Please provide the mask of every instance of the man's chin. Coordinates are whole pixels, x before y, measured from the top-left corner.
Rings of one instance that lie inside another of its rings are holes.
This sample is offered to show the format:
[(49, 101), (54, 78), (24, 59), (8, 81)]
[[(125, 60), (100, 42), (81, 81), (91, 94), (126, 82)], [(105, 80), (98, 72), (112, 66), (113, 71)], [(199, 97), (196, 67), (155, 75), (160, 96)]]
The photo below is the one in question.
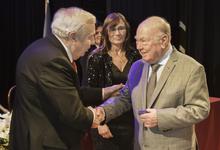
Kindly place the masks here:
[(146, 58), (142, 58), (144, 61), (151, 64), (151, 60)]

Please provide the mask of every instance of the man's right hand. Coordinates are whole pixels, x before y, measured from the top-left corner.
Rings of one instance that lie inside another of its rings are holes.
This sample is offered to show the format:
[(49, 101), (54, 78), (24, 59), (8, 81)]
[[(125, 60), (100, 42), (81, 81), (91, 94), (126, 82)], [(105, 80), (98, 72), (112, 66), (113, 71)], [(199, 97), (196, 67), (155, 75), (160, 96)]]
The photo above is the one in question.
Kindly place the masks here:
[(123, 88), (125, 86), (122, 84), (119, 84), (111, 86), (104, 88), (103, 89), (103, 100), (105, 100), (110, 97), (119, 95), (119, 90)]

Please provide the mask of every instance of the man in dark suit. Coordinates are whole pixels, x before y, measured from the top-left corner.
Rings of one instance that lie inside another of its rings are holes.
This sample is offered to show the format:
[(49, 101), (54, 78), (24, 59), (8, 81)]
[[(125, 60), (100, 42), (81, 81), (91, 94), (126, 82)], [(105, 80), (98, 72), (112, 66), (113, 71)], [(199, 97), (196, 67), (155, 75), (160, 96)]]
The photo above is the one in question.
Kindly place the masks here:
[(196, 138), (194, 125), (207, 117), (210, 109), (209, 98), (204, 67), (192, 58), (177, 51), (171, 44), (171, 31), (170, 24), (163, 18), (156, 16), (152, 16), (143, 21), (138, 27), (136, 34), (136, 40), (137, 48), (142, 56), (142, 59), (135, 62), (132, 66), (129, 73), (128, 80), (125, 86), (121, 91), (119, 96), (106, 101), (102, 106), (97, 113), (105, 111), (106, 121), (110, 120), (129, 110), (132, 106), (135, 119), (135, 145), (134, 150), (162, 150), (166, 149), (173, 150), (196, 150)]
[(18, 60), (16, 74), (16, 97), (14, 105), (10, 133), (10, 149), (15, 150), (41, 150), (45, 149), (56, 150), (60, 149), (65, 150), (76, 150), (80, 149), (80, 138), (83, 131), (98, 123), (95, 114), (94, 109), (84, 107), (82, 102), (91, 104), (102, 99), (102, 90), (105, 98), (110, 90), (112, 93), (116, 88), (111, 88), (107, 90), (97, 89), (80, 88), (79, 85), (76, 68), (74, 68), (74, 61), (84, 54), (90, 46), (93, 40), (93, 36), (95, 32), (95, 16), (79, 8), (72, 7), (70, 8), (63, 8), (57, 11), (55, 15), (51, 26), (53, 34), (43, 39), (38, 40), (25, 49), (25, 50)]

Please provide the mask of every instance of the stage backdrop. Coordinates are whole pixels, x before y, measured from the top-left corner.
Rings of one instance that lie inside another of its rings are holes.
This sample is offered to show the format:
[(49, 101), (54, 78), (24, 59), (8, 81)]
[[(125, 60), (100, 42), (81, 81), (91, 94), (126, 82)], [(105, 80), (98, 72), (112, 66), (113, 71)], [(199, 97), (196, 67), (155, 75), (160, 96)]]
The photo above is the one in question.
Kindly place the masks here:
[[(138, 24), (147, 17), (153, 15), (158, 15), (166, 18), (171, 24), (173, 32), (172, 33), (172, 42), (177, 48), (180, 47), (182, 51), (193, 57), (205, 66), (210, 94), (210, 96), (216, 97), (220, 97), (220, 52), (219, 48), (220, 34), (220, 21), (218, 17), (220, 13), (217, 3), (218, 0), (202, 0), (198, 1), (186, 0), (183, 1), (177, 0), (100, 0), (50, 0), (50, 4), (51, 18), (55, 11), (61, 7), (77, 6), (85, 9), (95, 14), (99, 20), (103, 21), (106, 15), (111, 12), (120, 12), (124, 14), (130, 22), (132, 29), (132, 36), (134, 36)], [(6, 105), (7, 92), (10, 87), (15, 84), (15, 73), (16, 63), (18, 58), (26, 46), (35, 40), (43, 36), (43, 32), (45, 12), (45, 0), (5, 0), (1, 2), (0, 8), (2, 21), (1, 22), (1, 46), (0, 63), (1, 67), (0, 80), (0, 103)]]

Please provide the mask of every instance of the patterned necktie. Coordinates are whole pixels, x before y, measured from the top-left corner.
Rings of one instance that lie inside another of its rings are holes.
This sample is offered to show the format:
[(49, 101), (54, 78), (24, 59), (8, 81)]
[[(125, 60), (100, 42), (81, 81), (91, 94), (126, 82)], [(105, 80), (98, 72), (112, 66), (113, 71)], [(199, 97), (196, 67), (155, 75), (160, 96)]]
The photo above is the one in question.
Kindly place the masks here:
[(147, 85), (147, 95), (146, 93), (147, 97), (147, 101), (145, 102), (150, 102), (151, 97), (156, 86), (157, 78), (157, 71), (160, 66), (159, 64), (153, 64), (152, 66), (151, 64), (152, 70), (151, 75)]
[(71, 62), (73, 70), (77, 73), (77, 66), (75, 62), (76, 61), (72, 61), (72, 64)]

